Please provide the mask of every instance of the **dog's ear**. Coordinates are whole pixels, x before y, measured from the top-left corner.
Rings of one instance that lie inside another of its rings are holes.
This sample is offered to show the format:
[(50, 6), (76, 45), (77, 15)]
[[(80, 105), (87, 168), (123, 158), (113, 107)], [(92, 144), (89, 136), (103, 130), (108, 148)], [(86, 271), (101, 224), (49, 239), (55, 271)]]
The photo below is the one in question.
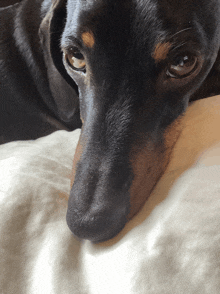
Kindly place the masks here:
[(68, 123), (73, 124), (76, 119), (79, 120), (79, 113), (78, 90), (76, 85), (67, 73), (63, 64), (62, 59), (62, 53), (60, 47), (60, 41), (63, 30), (65, 25), (66, 15), (66, 0), (52, 0), (51, 5), (48, 9), (41, 23), (39, 30), (39, 34), (46, 64), (50, 88), (53, 95), (59, 117), (64, 121)]

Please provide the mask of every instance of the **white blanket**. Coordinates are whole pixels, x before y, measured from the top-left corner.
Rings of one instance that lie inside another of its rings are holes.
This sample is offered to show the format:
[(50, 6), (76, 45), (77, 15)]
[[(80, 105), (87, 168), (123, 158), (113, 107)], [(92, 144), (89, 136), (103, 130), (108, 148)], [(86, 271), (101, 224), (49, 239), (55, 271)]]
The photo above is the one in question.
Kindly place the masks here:
[[(205, 144), (192, 156), (194, 146), (190, 145), (187, 130), (178, 141), (171, 163), (142, 210), (125, 228), (119, 235), (112, 240), (98, 245), (76, 239), (67, 227), (65, 219), (68, 195), (70, 190), (70, 177), (73, 157), (80, 130), (72, 132), (59, 131), (49, 136), (34, 141), (10, 143), (0, 146), (0, 294), (136, 294), (220, 294), (220, 149), (219, 145), (205, 153), (195, 166), (195, 161), (204, 149), (220, 141), (220, 135), (213, 133), (213, 125), (220, 121), (220, 98), (213, 100), (207, 100), (191, 106), (184, 128), (192, 130), (192, 122), (203, 106), (204, 115), (207, 115), (207, 101), (212, 104), (214, 110), (208, 130), (201, 130), (201, 125), (193, 129), (193, 139), (198, 136)], [(181, 138), (188, 143), (182, 148)], [(204, 123), (203, 116), (199, 121)]]

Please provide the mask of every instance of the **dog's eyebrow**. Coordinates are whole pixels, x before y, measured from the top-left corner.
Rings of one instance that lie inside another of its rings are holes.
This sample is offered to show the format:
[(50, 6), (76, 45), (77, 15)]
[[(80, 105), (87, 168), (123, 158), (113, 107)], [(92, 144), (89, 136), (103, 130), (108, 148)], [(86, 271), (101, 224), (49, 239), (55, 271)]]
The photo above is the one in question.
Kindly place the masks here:
[(171, 47), (172, 47), (172, 43), (168, 42), (163, 42), (165, 43), (159, 43), (156, 45), (153, 53), (152, 56), (156, 62), (159, 62), (165, 59), (166, 59), (167, 56)]
[(94, 36), (92, 32), (91, 31), (87, 31), (87, 32), (82, 33), (81, 37), (83, 42), (86, 47), (91, 48), (94, 46), (95, 42)]
[(65, 48), (71, 47), (75, 45), (81, 48), (82, 48), (82, 46), (81, 41), (76, 38), (73, 36), (65, 36), (65, 39), (62, 40), (61, 46)]
[[(174, 38), (176, 36), (184, 32), (192, 29), (192, 27), (188, 27), (188, 28), (183, 29), (175, 33), (169, 37), (166, 41), (158, 43), (155, 47), (154, 51), (152, 55), (152, 56), (156, 62), (159, 62), (166, 59), (167, 56), (170, 51), (171, 47), (173, 47), (174, 44), (170, 40)], [(186, 43), (181, 43), (183, 44), (176, 45), (172, 50), (176, 49), (184, 45)]]

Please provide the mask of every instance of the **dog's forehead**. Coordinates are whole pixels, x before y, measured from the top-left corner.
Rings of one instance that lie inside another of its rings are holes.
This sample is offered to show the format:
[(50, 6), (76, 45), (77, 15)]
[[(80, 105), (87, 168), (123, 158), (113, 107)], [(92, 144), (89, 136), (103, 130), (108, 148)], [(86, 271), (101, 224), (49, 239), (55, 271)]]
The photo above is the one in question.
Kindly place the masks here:
[(179, 30), (192, 26), (193, 20), (204, 4), (197, 6), (197, 0), (193, 1), (189, 0), (104, 0), (68, 0), (67, 5), (67, 19), (64, 36), (72, 35), (82, 40), (82, 33), (87, 32), (92, 32), (95, 39), (91, 38), (87, 33), (85, 40), (89, 46), (99, 39), (101, 41), (111, 39), (117, 42), (114, 38), (120, 35), (120, 43), (124, 42), (129, 38), (130, 42), (142, 41), (143, 46), (148, 45), (151, 49), (166, 39), (166, 37), (173, 34)]
[(139, 27), (143, 33), (143, 31), (149, 30), (149, 27), (155, 26), (159, 26), (160, 22), (159, 17), (156, 17), (159, 6), (158, 0), (88, 0), (68, 0), (67, 7), (67, 18), (66, 33), (78, 34), (87, 29), (95, 32), (100, 27), (104, 30), (110, 28), (113, 30), (121, 30), (126, 31), (131, 30), (134, 25), (136, 34)]
[[(68, 0), (67, 5), (67, 13), (66, 24), (61, 43), (64, 48), (72, 36), (73, 40), (79, 40), (84, 47), (91, 48), (95, 48), (97, 54), (104, 52), (110, 56), (115, 56), (120, 60), (126, 52), (126, 56), (141, 56), (149, 60), (152, 55), (156, 62), (166, 59), (167, 54), (172, 46), (172, 42), (181, 43), (187, 40), (186, 36), (190, 37), (194, 41), (199, 43), (205, 29), (207, 30), (206, 34), (210, 36), (215, 32), (214, 20), (210, 21), (217, 12), (213, 12), (214, 3), (209, 1), (173, 0)], [(172, 39), (170, 43), (171, 36), (177, 36), (176, 40)]]
[(173, 24), (180, 24), (192, 19), (192, 16), (200, 10), (206, 9), (206, 7), (202, 8), (203, 2), (198, 5), (198, 1), (184, 0), (113, 0), (67, 0), (67, 23), (73, 27), (71, 28), (76, 28), (76, 24), (79, 26), (93, 24), (93, 26), (100, 20), (112, 23), (116, 21), (117, 25), (126, 26), (125, 20), (128, 19), (130, 20), (129, 24), (134, 23), (135, 18), (138, 21), (144, 30), (153, 23), (158, 22), (157, 25), (162, 21), (166, 22), (167, 20)]

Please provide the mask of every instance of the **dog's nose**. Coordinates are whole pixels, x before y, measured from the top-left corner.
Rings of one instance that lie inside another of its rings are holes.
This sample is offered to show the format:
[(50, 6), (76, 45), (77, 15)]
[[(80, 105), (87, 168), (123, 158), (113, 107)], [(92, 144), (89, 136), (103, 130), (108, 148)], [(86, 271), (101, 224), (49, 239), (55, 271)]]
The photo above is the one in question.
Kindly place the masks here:
[(85, 154), (77, 166), (77, 171), (74, 177), (74, 182), (72, 186), (68, 203), (68, 208), (66, 217), (68, 226), (74, 235), (82, 239), (86, 239), (96, 243), (108, 240), (117, 235), (123, 228), (128, 220), (127, 217), (130, 210), (129, 189), (132, 177), (131, 177), (128, 164), (110, 160), (109, 158), (102, 160), (97, 156), (90, 157)]
[(124, 207), (102, 207), (104, 208), (97, 207), (93, 207), (87, 212), (83, 213), (77, 209), (74, 204), (74, 200), (69, 204), (66, 219), (67, 217), (67, 223), (70, 229), (74, 235), (80, 238), (89, 240), (96, 243), (105, 241), (110, 239), (117, 235), (121, 231), (125, 225), (127, 221), (126, 214), (127, 216), (127, 209)]

